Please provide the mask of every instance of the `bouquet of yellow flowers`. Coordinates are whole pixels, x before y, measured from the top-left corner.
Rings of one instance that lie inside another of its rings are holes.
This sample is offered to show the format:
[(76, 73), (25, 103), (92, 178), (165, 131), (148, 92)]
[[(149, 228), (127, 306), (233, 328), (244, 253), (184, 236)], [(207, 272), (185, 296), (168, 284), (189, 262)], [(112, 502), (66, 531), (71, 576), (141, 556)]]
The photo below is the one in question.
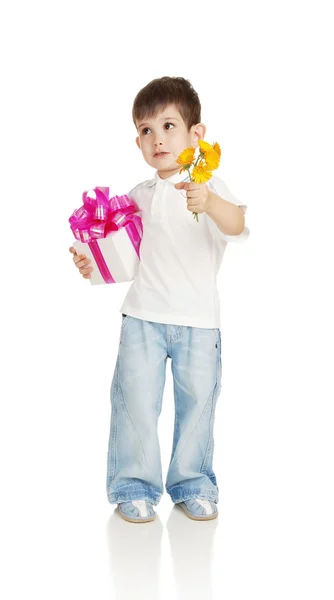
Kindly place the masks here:
[[(193, 147), (187, 148), (180, 153), (176, 162), (182, 167), (179, 172), (188, 171), (189, 176), (189, 180), (198, 183), (206, 183), (212, 176), (212, 171), (218, 168), (221, 155), (221, 150), (220, 145), (216, 142), (212, 145), (203, 140), (199, 140), (198, 144), (199, 148), (199, 153), (197, 158), (195, 161), (195, 156), (196, 148)], [(198, 223), (198, 213), (193, 213)]]

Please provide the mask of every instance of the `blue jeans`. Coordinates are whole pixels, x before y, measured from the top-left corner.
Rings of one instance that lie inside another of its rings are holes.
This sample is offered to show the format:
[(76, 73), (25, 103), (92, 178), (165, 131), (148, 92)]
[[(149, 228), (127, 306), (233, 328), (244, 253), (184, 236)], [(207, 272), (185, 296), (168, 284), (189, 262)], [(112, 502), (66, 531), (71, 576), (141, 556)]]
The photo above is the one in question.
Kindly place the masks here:
[(222, 366), (221, 359), (221, 333), (219, 328), (199, 328), (158, 323), (123, 315), (117, 359), (111, 387), (111, 415), (107, 470), (107, 495), (110, 503), (140, 499), (147, 500), (157, 505), (163, 493), (163, 486), (160, 449), (157, 430), (165, 382), (167, 357), (171, 358), (174, 387), (175, 417), (172, 452), (166, 480), (166, 490), (174, 503), (197, 497), (218, 502), (218, 487), (212, 466), (214, 445), (213, 432), (215, 405), (221, 389)]

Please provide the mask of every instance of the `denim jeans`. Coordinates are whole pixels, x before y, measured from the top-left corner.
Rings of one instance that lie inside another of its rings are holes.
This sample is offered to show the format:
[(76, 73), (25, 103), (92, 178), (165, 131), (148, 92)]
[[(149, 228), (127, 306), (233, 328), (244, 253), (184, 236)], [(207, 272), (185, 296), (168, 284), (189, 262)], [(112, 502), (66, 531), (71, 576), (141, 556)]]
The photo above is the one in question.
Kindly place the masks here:
[(111, 416), (107, 468), (107, 495), (110, 503), (140, 499), (147, 500), (156, 506), (162, 497), (163, 489), (160, 448), (157, 430), (165, 383), (167, 357), (171, 359), (174, 389), (175, 418), (172, 452), (166, 480), (166, 490), (174, 503), (197, 497), (218, 502), (218, 487), (212, 465), (214, 444), (213, 433), (215, 407), (221, 388), (222, 365), (221, 360), (221, 333), (219, 328), (201, 328), (157, 323), (123, 315), (120, 336), (118, 354), (111, 387)]

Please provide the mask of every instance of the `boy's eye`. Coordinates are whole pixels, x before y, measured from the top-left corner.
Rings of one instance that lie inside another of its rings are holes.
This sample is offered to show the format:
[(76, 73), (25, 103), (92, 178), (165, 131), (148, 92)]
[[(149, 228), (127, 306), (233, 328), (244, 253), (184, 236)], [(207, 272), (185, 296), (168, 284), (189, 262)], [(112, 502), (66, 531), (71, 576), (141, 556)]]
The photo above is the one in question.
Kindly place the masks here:
[[(151, 130), (149, 129), (151, 128), (146, 127), (142, 129), (142, 134), (146, 135), (146, 132)], [(167, 122), (166, 124), (165, 122), (165, 127), (170, 126), (169, 125), (173, 128), (174, 128), (174, 124), (173, 124), (169, 122)], [(168, 131), (170, 128), (168, 127)]]

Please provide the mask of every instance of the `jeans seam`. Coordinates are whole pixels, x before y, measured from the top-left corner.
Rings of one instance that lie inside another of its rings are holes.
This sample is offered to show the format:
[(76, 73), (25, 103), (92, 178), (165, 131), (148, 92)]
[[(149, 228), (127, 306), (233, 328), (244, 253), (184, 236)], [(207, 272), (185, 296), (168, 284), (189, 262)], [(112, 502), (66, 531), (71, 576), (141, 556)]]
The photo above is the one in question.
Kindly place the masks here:
[(135, 426), (132, 420), (126, 405), (122, 391), (120, 386), (118, 386), (119, 391), (120, 389), (120, 394), (121, 400), (128, 418), (133, 428), (137, 435), (141, 449), (143, 458), (144, 458), (146, 465), (149, 469), (149, 466), (146, 457), (143, 447), (141, 439)]
[[(216, 363), (216, 381), (215, 386), (213, 391), (212, 402), (211, 412), (209, 422), (209, 437), (207, 446), (202, 465), (200, 470), (201, 474), (206, 472), (209, 456), (211, 449), (213, 441), (213, 418), (216, 401), (215, 395), (218, 387), (218, 375), (220, 368), (219, 362), (220, 350), (220, 344), (219, 344)], [(219, 328), (218, 330), (218, 337), (219, 335)]]
[(212, 443), (212, 425), (214, 409), (215, 399), (215, 392), (217, 388), (218, 382), (216, 381), (212, 396), (212, 403), (210, 416), (209, 423), (209, 439), (207, 445), (206, 451), (204, 457), (200, 471), (201, 473), (205, 473), (207, 466), (209, 455), (211, 449)]
[(197, 421), (190, 433), (186, 441), (182, 450), (175, 460), (176, 465), (177, 464), (180, 458), (183, 453), (190, 438), (202, 418), (207, 406), (212, 400), (214, 391), (216, 387), (216, 383), (214, 389), (212, 393), (209, 397)]
[(112, 458), (111, 469), (111, 480), (113, 480), (115, 476), (116, 470), (116, 448), (117, 428), (117, 407), (115, 407), (115, 418), (112, 431), (112, 443), (111, 454)]
[(111, 447), (110, 451), (111, 455), (110, 466), (110, 473), (108, 479), (110, 478), (109, 484), (114, 479), (116, 471), (116, 448), (117, 426), (117, 399), (118, 377), (118, 361), (117, 359), (116, 370), (116, 376), (113, 382), (111, 391), (112, 395), (113, 402), (112, 403), (111, 416), (112, 422)]
[(177, 390), (174, 390), (175, 402), (175, 416), (174, 429), (173, 440), (172, 453), (169, 467), (172, 464), (174, 456), (174, 453), (176, 449), (177, 444), (176, 443), (174, 448), (174, 443), (176, 440), (176, 434), (178, 422), (178, 399)]

